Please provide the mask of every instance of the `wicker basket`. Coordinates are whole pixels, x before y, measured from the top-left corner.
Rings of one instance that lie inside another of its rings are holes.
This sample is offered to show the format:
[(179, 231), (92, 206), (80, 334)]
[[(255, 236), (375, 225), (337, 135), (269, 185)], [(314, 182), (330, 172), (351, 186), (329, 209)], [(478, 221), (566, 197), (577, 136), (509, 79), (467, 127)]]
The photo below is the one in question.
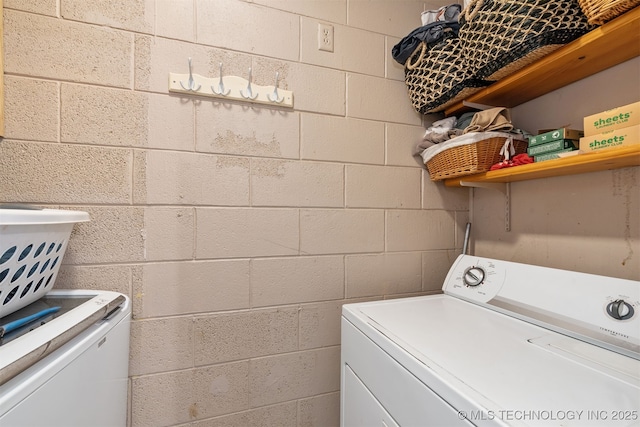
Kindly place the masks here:
[(587, 17), (590, 24), (601, 25), (626, 12), (640, 5), (640, 0), (578, 0), (581, 8)]
[[(500, 151), (506, 141), (507, 137), (493, 137), (469, 144), (453, 147), (437, 154), (426, 163), (429, 173), (431, 181), (437, 181), (455, 177), (485, 172), (490, 170), (491, 166), (501, 161)], [(521, 154), (526, 152), (527, 145), (526, 141), (520, 140), (513, 140), (513, 145), (515, 150), (515, 154)]]

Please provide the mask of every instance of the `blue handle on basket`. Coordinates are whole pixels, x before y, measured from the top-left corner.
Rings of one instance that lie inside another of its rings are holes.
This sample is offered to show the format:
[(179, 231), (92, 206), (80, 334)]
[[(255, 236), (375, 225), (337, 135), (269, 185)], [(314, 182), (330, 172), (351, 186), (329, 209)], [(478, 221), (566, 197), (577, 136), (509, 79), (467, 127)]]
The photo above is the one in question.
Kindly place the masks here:
[(0, 326), (0, 337), (2, 337), (6, 334), (23, 326), (38, 319), (42, 318), (59, 311), (61, 307), (60, 306), (46, 309), (29, 316), (10, 322), (4, 325)]

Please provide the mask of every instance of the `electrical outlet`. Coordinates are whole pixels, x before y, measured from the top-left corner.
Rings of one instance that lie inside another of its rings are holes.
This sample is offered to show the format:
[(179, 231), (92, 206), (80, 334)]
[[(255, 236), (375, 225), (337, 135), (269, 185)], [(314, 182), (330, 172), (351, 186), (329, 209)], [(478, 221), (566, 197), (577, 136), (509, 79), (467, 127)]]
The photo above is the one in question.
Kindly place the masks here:
[(330, 52), (334, 52), (334, 29), (332, 25), (318, 23), (318, 50)]

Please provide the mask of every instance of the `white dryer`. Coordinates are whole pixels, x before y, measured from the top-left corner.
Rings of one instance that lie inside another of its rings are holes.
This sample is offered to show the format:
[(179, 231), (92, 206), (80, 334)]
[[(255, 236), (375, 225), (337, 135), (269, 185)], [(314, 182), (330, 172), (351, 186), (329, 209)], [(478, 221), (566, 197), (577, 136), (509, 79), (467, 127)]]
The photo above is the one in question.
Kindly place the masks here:
[[(0, 427), (125, 427), (127, 423), (127, 399), (131, 303), (129, 298), (117, 292), (85, 290), (52, 290), (36, 302), (0, 319), (0, 404)], [(36, 319), (24, 324), (23, 319)], [(15, 329), (6, 326), (18, 323)]]
[(442, 288), (445, 294), (344, 305), (342, 321), (342, 366), (341, 427), (402, 426), (570, 426), (617, 427), (640, 426), (640, 282), (476, 257), (462, 254), (453, 264)]

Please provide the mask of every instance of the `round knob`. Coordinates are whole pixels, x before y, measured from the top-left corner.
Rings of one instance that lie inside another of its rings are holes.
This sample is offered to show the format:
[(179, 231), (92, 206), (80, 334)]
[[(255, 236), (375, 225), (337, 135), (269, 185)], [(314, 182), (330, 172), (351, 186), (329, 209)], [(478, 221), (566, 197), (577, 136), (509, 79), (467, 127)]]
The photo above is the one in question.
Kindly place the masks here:
[(473, 287), (480, 285), (484, 280), (485, 276), (485, 272), (483, 268), (477, 266), (473, 266), (466, 269), (463, 275), (463, 280), (464, 284), (468, 286)]
[(621, 299), (619, 299), (612, 302), (607, 305), (607, 313), (612, 317), (618, 320), (624, 320), (632, 317), (634, 313), (633, 306)]

